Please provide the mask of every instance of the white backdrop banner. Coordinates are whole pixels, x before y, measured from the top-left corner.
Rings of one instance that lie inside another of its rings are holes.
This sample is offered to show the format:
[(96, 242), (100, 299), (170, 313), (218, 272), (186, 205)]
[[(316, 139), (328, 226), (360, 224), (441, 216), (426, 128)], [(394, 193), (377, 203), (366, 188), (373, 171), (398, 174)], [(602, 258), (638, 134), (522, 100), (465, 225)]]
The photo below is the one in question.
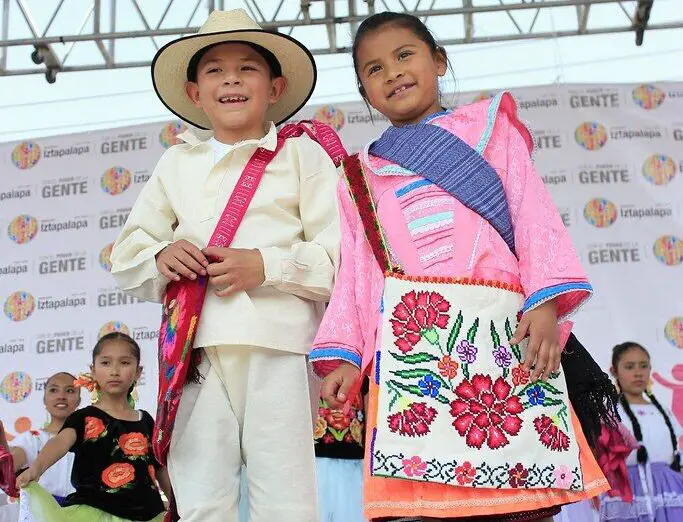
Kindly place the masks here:
[[(43, 424), (46, 416), (41, 399), (46, 378), (57, 371), (82, 372), (88, 369), (93, 345), (101, 334), (120, 329), (132, 335), (142, 346), (145, 371), (140, 387), (141, 406), (154, 414), (157, 375), (156, 344), (160, 305), (142, 303), (119, 292), (109, 272), (109, 252), (139, 192), (165, 148), (173, 144), (184, 126), (176, 121), (49, 138), (0, 145), (0, 306), (0, 416), (12, 436)], [(576, 333), (607, 370), (612, 346), (629, 339), (649, 348), (656, 372), (654, 389), (683, 423), (683, 82), (652, 85), (567, 85), (515, 89), (521, 113), (534, 132), (538, 151), (535, 162), (554, 198), (596, 290), (596, 295), (576, 318)], [(378, 114), (370, 114), (362, 102), (306, 107), (299, 117), (316, 118), (335, 127), (353, 152), (384, 129), (388, 122)], [(456, 96), (457, 105), (488, 97), (494, 93), (467, 93)]]

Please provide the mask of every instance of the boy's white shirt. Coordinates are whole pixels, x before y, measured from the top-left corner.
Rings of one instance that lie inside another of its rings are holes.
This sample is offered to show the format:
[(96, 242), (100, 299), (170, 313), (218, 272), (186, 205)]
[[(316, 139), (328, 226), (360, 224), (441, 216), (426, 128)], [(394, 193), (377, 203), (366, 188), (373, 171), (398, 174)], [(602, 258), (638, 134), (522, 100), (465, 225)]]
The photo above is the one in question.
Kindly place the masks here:
[[(333, 163), (319, 144), (305, 136), (287, 139), (282, 149), (269, 165), (231, 245), (235, 248), (258, 248), (264, 258), (265, 282), (261, 287), (227, 297), (217, 297), (209, 287), (195, 341), (195, 347), (231, 344), (259, 346), (299, 353), (307, 353), (319, 323), (322, 302), (329, 300), (339, 256), (340, 227), (336, 193), (338, 175)], [(149, 180), (142, 190), (112, 251), (112, 273), (123, 290), (144, 300), (161, 302), (168, 280), (157, 270), (155, 255), (170, 243), (183, 238), (201, 248), (206, 246), (238, 178), (258, 145), (274, 151), (277, 141), (276, 127), (271, 123), (268, 133), (260, 140), (250, 140), (230, 146), (211, 140), (212, 134), (204, 131), (187, 131), (179, 136), (185, 143), (171, 147), (162, 156)]]

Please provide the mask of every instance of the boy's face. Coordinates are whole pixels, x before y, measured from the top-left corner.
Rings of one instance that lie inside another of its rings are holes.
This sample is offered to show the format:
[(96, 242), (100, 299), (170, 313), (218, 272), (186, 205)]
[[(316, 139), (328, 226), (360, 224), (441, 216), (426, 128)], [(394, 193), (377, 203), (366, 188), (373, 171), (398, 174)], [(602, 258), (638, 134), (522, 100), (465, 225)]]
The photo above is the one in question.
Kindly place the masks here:
[[(286, 88), (286, 78), (271, 78), (271, 71), (265, 59), (250, 46), (239, 43), (226, 43), (211, 48), (200, 60), (197, 70), (197, 82), (186, 82), (186, 92), (191, 101), (205, 113), (211, 122), (218, 138), (222, 132), (232, 134), (239, 139), (248, 139), (254, 131), (262, 133), (268, 107), (279, 100)], [(244, 137), (239, 136), (244, 132)]]

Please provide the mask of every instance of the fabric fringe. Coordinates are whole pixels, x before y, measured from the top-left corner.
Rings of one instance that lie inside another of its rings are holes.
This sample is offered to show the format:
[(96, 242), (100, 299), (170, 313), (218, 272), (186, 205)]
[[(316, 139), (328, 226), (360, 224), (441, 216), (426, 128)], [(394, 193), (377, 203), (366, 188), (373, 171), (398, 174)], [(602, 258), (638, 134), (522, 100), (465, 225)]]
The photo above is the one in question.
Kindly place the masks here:
[(570, 334), (561, 357), (561, 362), (567, 384), (568, 396), (589, 445), (594, 449), (601, 432), (602, 424), (612, 429), (617, 429), (620, 418), (617, 409), (619, 401), (619, 396), (616, 389), (608, 375), (603, 371), (590, 354), (574, 335)]

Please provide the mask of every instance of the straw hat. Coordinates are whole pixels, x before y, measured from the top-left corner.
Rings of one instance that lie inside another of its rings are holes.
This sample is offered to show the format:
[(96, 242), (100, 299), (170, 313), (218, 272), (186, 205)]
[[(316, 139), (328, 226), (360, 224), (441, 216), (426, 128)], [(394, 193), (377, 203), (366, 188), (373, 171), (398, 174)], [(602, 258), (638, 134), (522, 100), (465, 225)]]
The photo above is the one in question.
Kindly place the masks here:
[(241, 9), (226, 11), (213, 11), (197, 34), (175, 40), (162, 47), (157, 53), (152, 63), (152, 79), (155, 90), (162, 103), (172, 112), (184, 120), (202, 129), (211, 129), (211, 123), (205, 113), (193, 104), (186, 95), (184, 86), (187, 80), (187, 70), (191, 59), (201, 49), (214, 44), (226, 42), (249, 42), (260, 46), (272, 52), (281, 65), (283, 76), (287, 79), (288, 87), (280, 100), (269, 108), (266, 117), (278, 124), (290, 118), (307, 102), (313, 91), (316, 81), (316, 66), (312, 55), (302, 44), (288, 35), (266, 32)]

